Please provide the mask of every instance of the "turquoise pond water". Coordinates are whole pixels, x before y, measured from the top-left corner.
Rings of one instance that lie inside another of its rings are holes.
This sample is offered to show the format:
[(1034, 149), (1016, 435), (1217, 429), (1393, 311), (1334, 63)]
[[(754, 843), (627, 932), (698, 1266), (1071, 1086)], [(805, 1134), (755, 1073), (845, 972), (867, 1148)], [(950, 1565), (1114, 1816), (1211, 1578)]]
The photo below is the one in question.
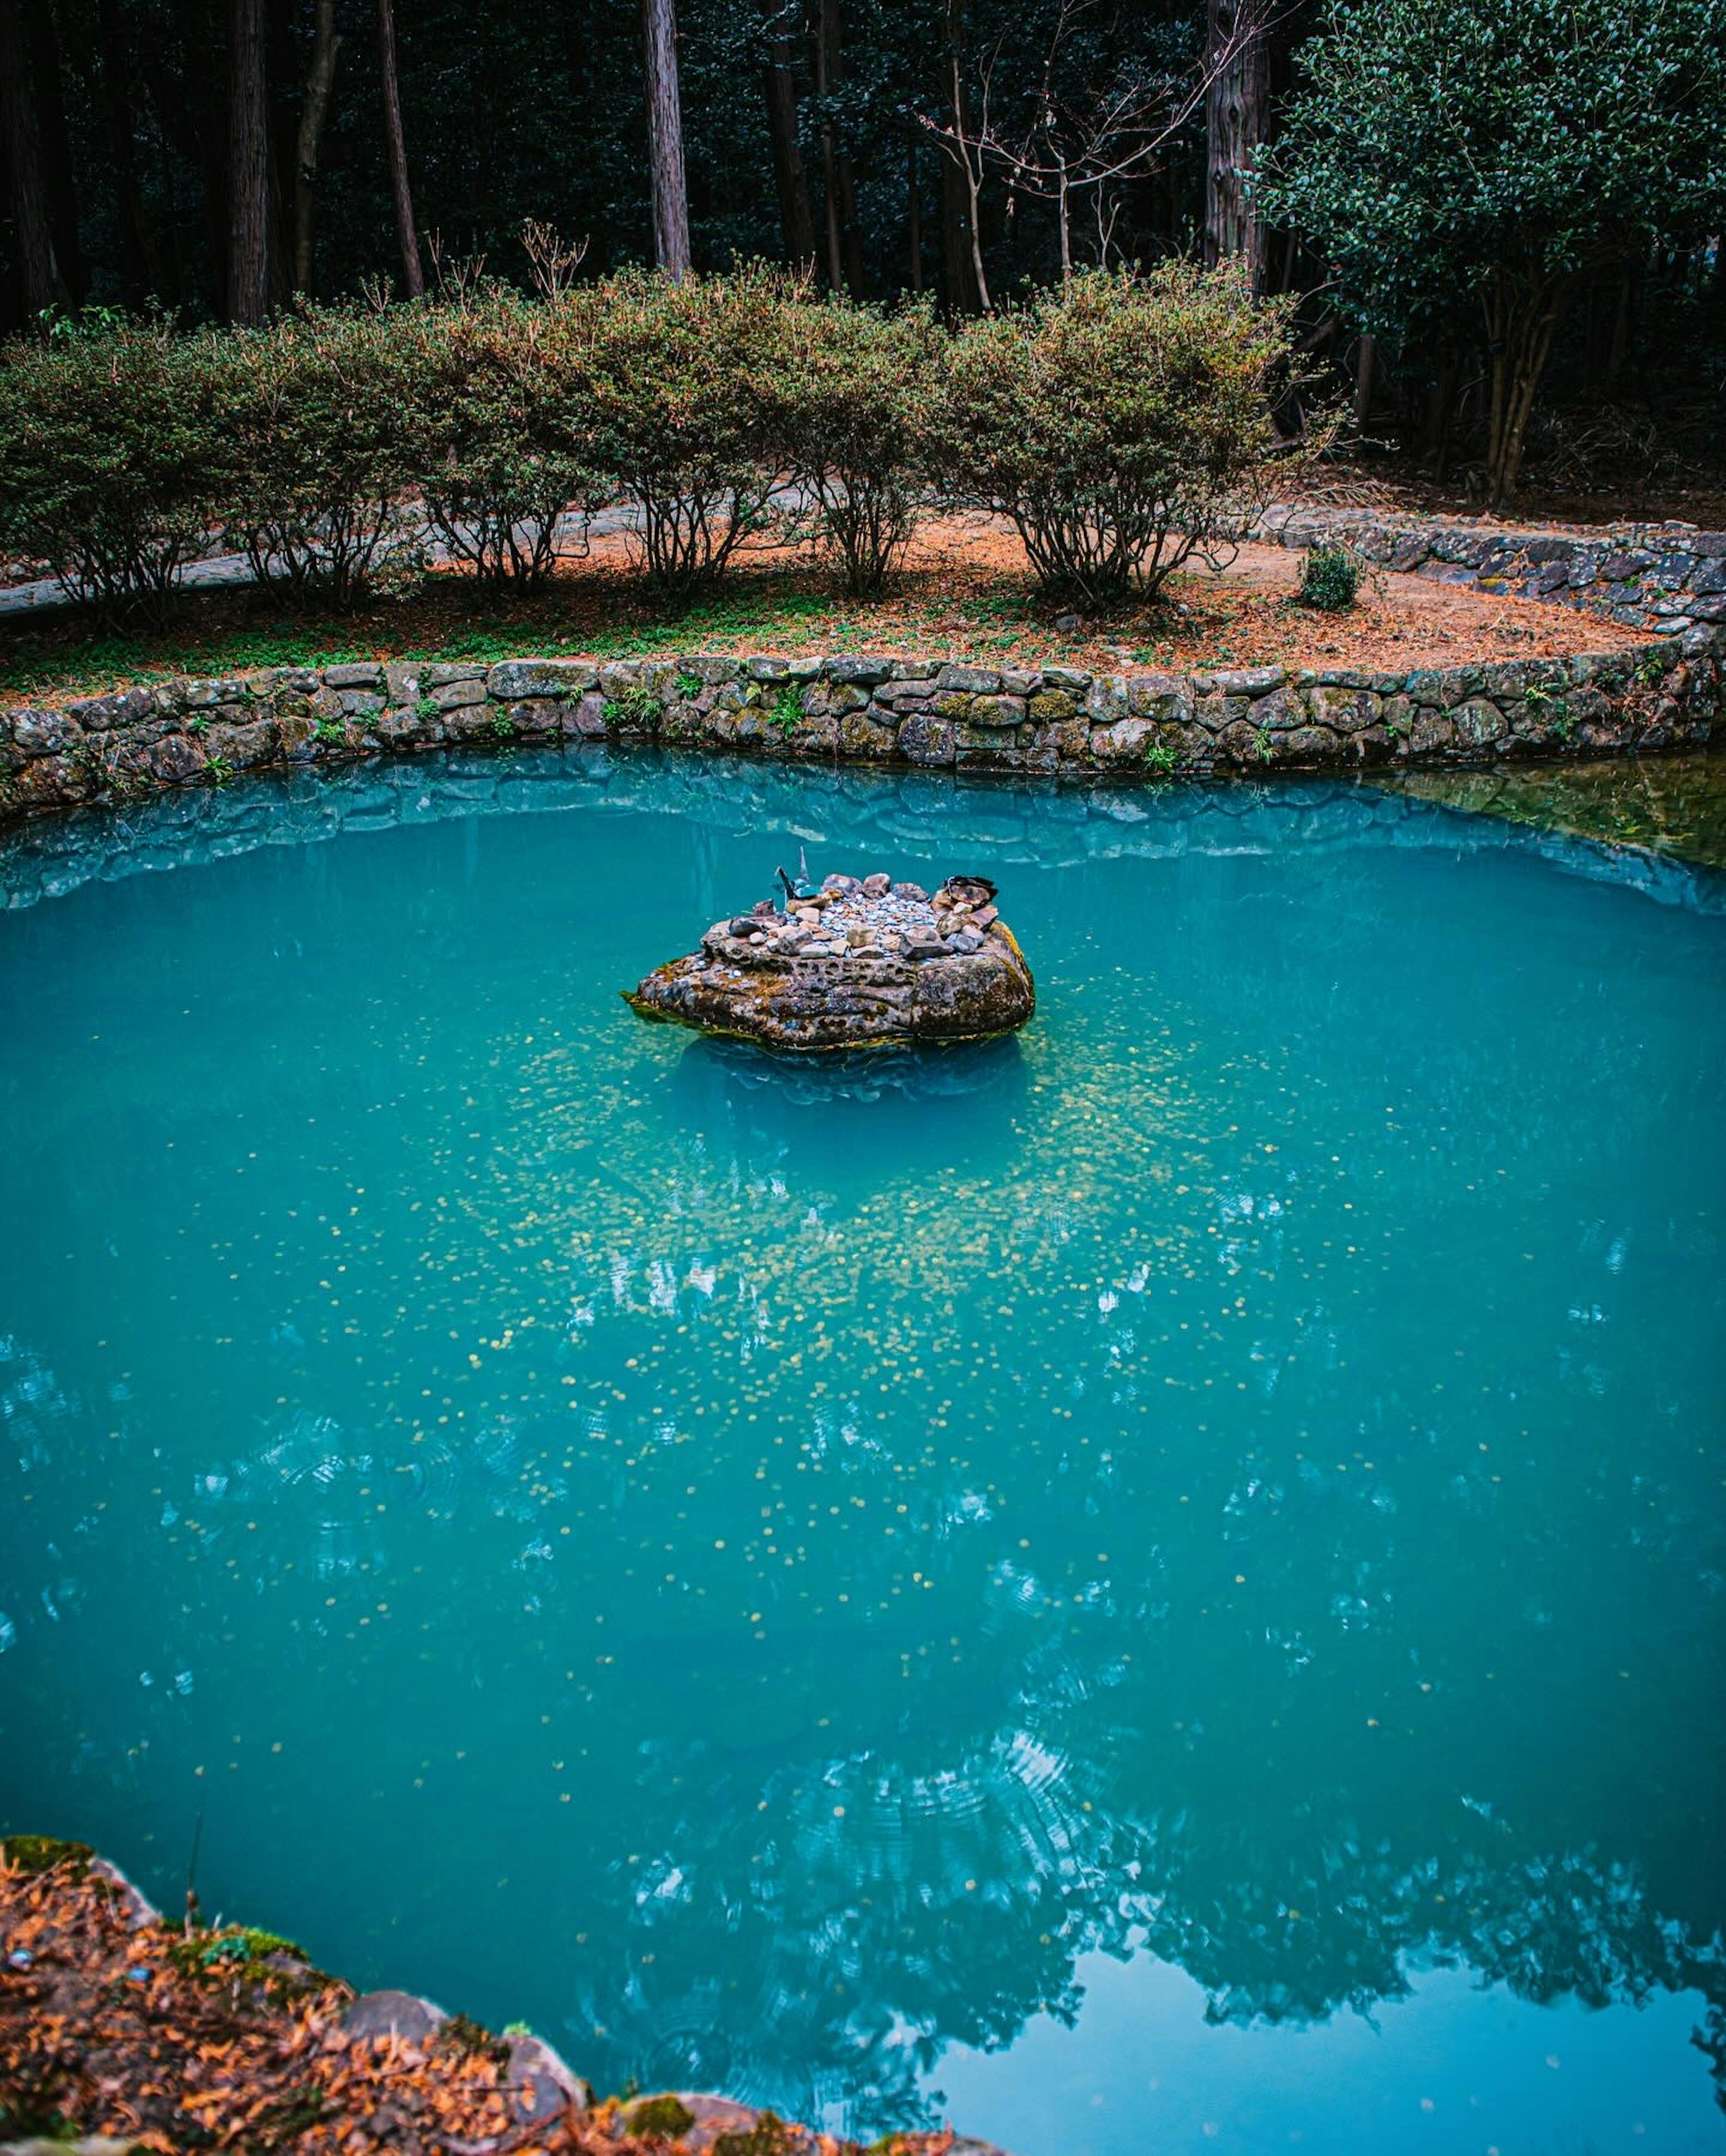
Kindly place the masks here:
[[(1148, 2156), (1153, 2150), (1693, 2151), (1723, 2148), (1726, 1563), (1726, 884), (1400, 798), (1321, 784), (1102, 794), (590, 755), (459, 762), (249, 785), (25, 832), (0, 866), (0, 1823), (86, 1837), (173, 1904), (199, 1815), (203, 1907), (286, 1931), (342, 1974), (543, 2030), (597, 2085), (711, 2087), (861, 2133), (948, 2114), (1022, 2156)], [(615, 993), (768, 883), (805, 845), (812, 870), (986, 871), (1038, 975), (1040, 1012), (1018, 1040), (918, 1060), (794, 1068), (637, 1021)]]

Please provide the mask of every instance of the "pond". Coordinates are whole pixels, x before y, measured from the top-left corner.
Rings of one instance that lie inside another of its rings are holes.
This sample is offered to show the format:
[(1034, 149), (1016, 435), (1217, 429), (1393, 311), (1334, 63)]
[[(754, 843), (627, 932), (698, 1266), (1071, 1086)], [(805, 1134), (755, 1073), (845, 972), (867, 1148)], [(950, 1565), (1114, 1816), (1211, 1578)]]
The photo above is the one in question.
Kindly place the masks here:
[[(177, 1907), (195, 1833), (203, 1907), (288, 1932), (339, 1974), (543, 2030), (598, 2087), (711, 2087), (861, 2133), (946, 2115), (1023, 2156), (1137, 2156), (1154, 2149), (1718, 2149), (1726, 2058), (1721, 1680), (1726, 1376), (1726, 882), (1399, 796), (1325, 784), (1085, 793), (589, 752), (265, 781), (28, 829), (0, 850), (0, 1823), (87, 1838)], [(794, 1067), (638, 1021), (616, 993), (798, 861), (813, 870), (987, 873), (1038, 977), (1038, 1016), (1016, 1040), (920, 1059)]]

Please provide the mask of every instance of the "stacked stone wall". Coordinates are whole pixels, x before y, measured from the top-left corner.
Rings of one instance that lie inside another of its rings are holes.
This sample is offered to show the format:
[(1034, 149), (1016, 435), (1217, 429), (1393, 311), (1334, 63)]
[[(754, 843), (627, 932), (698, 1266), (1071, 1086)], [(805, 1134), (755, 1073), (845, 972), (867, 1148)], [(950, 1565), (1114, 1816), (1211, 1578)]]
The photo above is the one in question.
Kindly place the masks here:
[(1420, 575), (1437, 582), (1560, 605), (1658, 634), (1726, 644), (1726, 535), (1676, 524), (1574, 533), (1506, 531), (1490, 526), (1433, 522), (1364, 511), (1318, 511), (1279, 506), (1266, 511), (1256, 536), (1278, 545), (1303, 550), (1324, 543), (1345, 543), (1379, 567)]
[(1598, 655), (1397, 670), (1270, 666), (1193, 674), (1097, 674), (1064, 666), (999, 668), (882, 656), (684, 657), (606, 664), (527, 657), (491, 665), (363, 662), (135, 687), (53, 708), (0, 711), (0, 815), (133, 798), (167, 787), (223, 782), (241, 772), (462, 747), (576, 740), (637, 740), (823, 762), (856, 762), (1117, 778), (1364, 767), (1652, 750), (1709, 742), (1722, 717), (1722, 640), (1700, 626), (1663, 644)]

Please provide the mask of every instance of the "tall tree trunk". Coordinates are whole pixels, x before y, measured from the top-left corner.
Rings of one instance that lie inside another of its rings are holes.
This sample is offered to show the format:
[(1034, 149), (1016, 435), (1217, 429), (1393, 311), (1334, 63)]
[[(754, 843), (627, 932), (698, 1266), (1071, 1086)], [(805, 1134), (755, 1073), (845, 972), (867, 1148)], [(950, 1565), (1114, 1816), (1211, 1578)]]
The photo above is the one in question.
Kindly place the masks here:
[[(979, 306), (984, 313), (993, 310), (982, 250), (980, 185), (981, 153), (965, 149), (960, 162), (963, 224), (969, 247), (971, 280)], [(963, 143), (968, 132), (968, 110), (958, 58), (955, 53), (952, 71), (953, 104)]]
[(646, 69), (650, 174), (656, 262), (672, 279), (680, 280), (691, 271), (691, 260), (680, 95), (674, 0), (641, 0)]
[(1256, 290), (1263, 289), (1266, 265), (1265, 228), (1245, 183), (1256, 148), (1265, 139), (1270, 114), (1268, 40), (1259, 13), (1261, 0), (1208, 0), (1207, 177), (1205, 213), (1205, 255), (1211, 264), (1237, 256), (1245, 261)]
[(971, 315), (983, 311), (975, 278), (967, 178), (957, 157), (944, 151), (940, 157), (941, 207), (942, 287), (944, 308), (950, 316)]
[(0, 0), (0, 118), (24, 317), (28, 322), (54, 304), (58, 295), (54, 253), (44, 197), (28, 65), (19, 0)]
[[(835, 131), (830, 111), (824, 113), (821, 126), (821, 157), (824, 223), (827, 282), (835, 293), (842, 289), (841, 226)], [(830, 92), (833, 58), (829, 0), (816, 0), (812, 30), (814, 89), (817, 98), (824, 105)]]
[(921, 294), (924, 288), (921, 192), (917, 143), (914, 136), (907, 139), (907, 233), (908, 285), (912, 294)]
[(296, 165), (298, 119), (292, 98), (281, 95), (280, 86), (293, 82), (297, 74), (298, 54), (293, 32), (299, 0), (268, 0), (265, 85), (279, 86), (266, 100), (266, 124), (269, 150), (269, 302), (272, 310), (286, 306), (296, 289), (294, 275), (294, 178)]
[(30, 70), (35, 92), (39, 164), (59, 275), (72, 305), (80, 305), (85, 295), (85, 280), (80, 244), (75, 182), (66, 118), (59, 43), (53, 0), (32, 0), (25, 13)]
[(785, 249), (788, 260), (797, 268), (813, 267), (816, 252), (811, 203), (799, 131), (798, 99), (793, 68), (794, 49), (791, 39), (776, 33), (770, 38), (764, 76), (767, 109)]
[(241, 326), (261, 324), (267, 312), (268, 279), (270, 166), (266, 127), (265, 23), (264, 0), (232, 0), (229, 65), (228, 318)]
[[(824, 131), (824, 162), (829, 196), (830, 249), (836, 287), (840, 278), (854, 295), (861, 291), (863, 272), (852, 161), (842, 133), (830, 120)], [(830, 96), (836, 93), (843, 75), (843, 26), (839, 0), (819, 0), (818, 50), (823, 93)]]
[(958, 142), (951, 147), (943, 143), (941, 161), (943, 282), (944, 303), (948, 314), (956, 316), (989, 311), (990, 305), (977, 226), (978, 186), (970, 152), (964, 146), (970, 131), (963, 57), (962, 0), (947, 0), (943, 13), (943, 49), (941, 59), (941, 94), (949, 102)]
[(1364, 431), (1369, 421), (1374, 388), (1377, 354), (1376, 339), (1369, 333), (1364, 332), (1359, 337), (1357, 349), (1354, 403), (1354, 417), (1357, 431)]
[(342, 40), (334, 27), (334, 0), (316, 0), (313, 48), (295, 146), (295, 223), (293, 279), (295, 291), (307, 294), (311, 290), (317, 171), (321, 139), (330, 101), (337, 58)]
[(102, 118), (114, 187), (121, 249), (121, 291), (128, 305), (136, 306), (152, 295), (166, 297), (153, 227), (149, 218), (137, 174), (131, 74), (118, 22), (117, 0), (97, 0), (96, 100)]
[(386, 141), (398, 242), (405, 290), (411, 299), (424, 296), (424, 283), (417, 236), (404, 147), (392, 0), (377, 0), (377, 41), (384, 112)]
[(1497, 511), (1511, 506), (1519, 477), (1528, 420), (1549, 357), (1556, 324), (1569, 292), (1569, 282), (1557, 278), (1532, 282), (1501, 270), (1487, 285), (1484, 297), (1490, 368), (1491, 398), (1486, 480), (1487, 506)]
[(836, 170), (840, 213), (841, 262), (847, 288), (855, 295), (861, 295), (865, 281), (860, 221), (856, 204), (854, 163), (850, 153), (841, 142), (837, 152)]
[(19, 264), (19, 294), (23, 319), (28, 323), (56, 302), (58, 289), (54, 248), (47, 213), (19, 0), (0, 0), (0, 121), (15, 248)]

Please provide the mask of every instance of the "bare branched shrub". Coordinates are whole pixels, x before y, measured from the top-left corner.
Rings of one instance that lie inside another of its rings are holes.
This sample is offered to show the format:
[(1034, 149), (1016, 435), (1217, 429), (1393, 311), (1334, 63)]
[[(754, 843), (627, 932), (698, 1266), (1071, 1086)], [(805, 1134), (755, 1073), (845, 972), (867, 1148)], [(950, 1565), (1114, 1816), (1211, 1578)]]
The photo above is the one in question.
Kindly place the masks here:
[(919, 463), (923, 409), (939, 357), (942, 336), (926, 304), (888, 316), (842, 299), (809, 297), (793, 304), (774, 399), (774, 430), (788, 475), (812, 506), (817, 536), (839, 557), (847, 592), (866, 597), (879, 593), (912, 536), (925, 493)]
[(216, 418), (219, 385), (229, 352), (216, 336), (177, 337), (166, 321), (98, 315), (59, 326), (49, 341), (21, 339), (0, 346), (0, 547), (16, 558), (44, 564), (74, 598), (97, 606), (111, 623), (162, 617), (181, 566), (204, 551), (231, 469), (231, 447)]
[(223, 418), (235, 459), (224, 519), (231, 541), (244, 552), (259, 582), (284, 583), (296, 592), (323, 591), (339, 606), (348, 605), (387, 568), (398, 572), (419, 547), (420, 524), (412, 501), (419, 416), (414, 409), (394, 311), (319, 307), (231, 339), (233, 362), (225, 378)]
[(1285, 301), (1255, 301), (1245, 277), (1231, 267), (1208, 272), (1175, 260), (1146, 274), (1079, 272), (1060, 290), (1039, 295), (1020, 308), (968, 323), (955, 334), (928, 404), (927, 455), (938, 480), (956, 501), (1012, 520), (1039, 578), (1051, 594), (1106, 605), (1136, 589), (1153, 595), (1169, 575), (1194, 555), (1215, 564), (1264, 504), (1275, 444), (1268, 392), (1290, 362), (1290, 314)]
[(542, 300), (556, 301), (573, 286), (576, 273), (588, 252), (588, 241), (565, 242), (554, 227), (542, 220), (527, 219), (521, 228), (522, 245), (528, 259), (533, 287)]

